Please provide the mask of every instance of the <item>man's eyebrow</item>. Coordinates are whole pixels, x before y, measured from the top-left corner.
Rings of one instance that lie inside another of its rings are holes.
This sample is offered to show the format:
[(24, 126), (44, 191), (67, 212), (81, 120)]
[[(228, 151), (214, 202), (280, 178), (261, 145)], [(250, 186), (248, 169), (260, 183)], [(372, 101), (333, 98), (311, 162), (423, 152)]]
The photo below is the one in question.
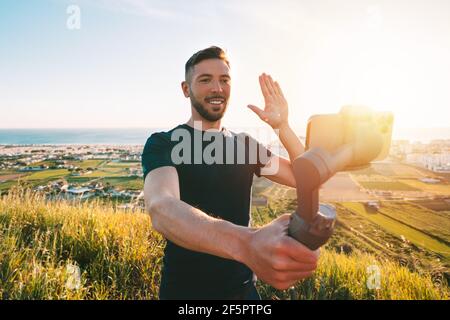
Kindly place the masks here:
[[(212, 76), (214, 75), (205, 73), (203, 74), (199, 74), (201, 75), (197, 76), (197, 78), (206, 77), (214, 77)], [(222, 78), (224, 77), (230, 79), (232, 78), (228, 75), (224, 74), (219, 76)]]

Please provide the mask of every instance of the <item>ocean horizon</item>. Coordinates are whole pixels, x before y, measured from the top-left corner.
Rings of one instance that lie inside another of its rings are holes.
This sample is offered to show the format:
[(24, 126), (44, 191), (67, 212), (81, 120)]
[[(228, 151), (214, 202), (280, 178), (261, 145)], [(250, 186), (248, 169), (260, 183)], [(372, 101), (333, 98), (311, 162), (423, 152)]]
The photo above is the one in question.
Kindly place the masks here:
[(164, 128), (103, 128), (99, 129), (72, 128), (68, 129), (0, 129), (0, 145), (40, 145), (93, 144), (118, 145), (144, 145), (148, 137), (155, 132), (165, 130)]
[[(148, 137), (154, 132), (170, 130), (170, 128), (70, 128), (57, 128), (11, 129), (4, 129), (0, 128), (0, 145), (44, 145), (93, 144), (116, 145), (144, 145)], [(446, 128), (424, 128), (394, 129), (393, 136), (393, 140), (403, 140), (418, 141), (426, 143), (432, 140), (450, 139), (450, 127)], [(255, 128), (230, 128), (230, 130), (237, 132), (248, 132), (258, 140), (264, 143), (268, 142), (268, 134), (261, 135), (255, 134)], [(300, 136), (304, 136), (304, 130), (296, 130)]]

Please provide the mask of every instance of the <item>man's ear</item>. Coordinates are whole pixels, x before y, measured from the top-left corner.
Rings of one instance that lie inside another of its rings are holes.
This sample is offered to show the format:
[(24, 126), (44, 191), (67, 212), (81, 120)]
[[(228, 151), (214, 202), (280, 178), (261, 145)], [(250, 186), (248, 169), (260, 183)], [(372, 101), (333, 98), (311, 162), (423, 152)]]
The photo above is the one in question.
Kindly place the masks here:
[(181, 84), (181, 85), (183, 92), (184, 95), (187, 99), (190, 95), (189, 94), (189, 86), (187, 82), (185, 81), (184, 80)]

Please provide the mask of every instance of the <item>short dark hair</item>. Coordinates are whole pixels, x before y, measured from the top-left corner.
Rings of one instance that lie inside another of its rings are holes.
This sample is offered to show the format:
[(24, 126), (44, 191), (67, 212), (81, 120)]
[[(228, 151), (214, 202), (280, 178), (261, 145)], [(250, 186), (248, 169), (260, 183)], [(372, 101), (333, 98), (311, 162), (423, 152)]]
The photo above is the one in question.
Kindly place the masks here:
[(193, 70), (194, 66), (204, 60), (211, 59), (219, 59), (223, 61), (230, 67), (230, 64), (226, 55), (225, 51), (219, 47), (216, 46), (212, 46), (205, 49), (199, 51), (192, 55), (186, 63), (185, 66), (185, 81), (189, 81), (191, 71)]

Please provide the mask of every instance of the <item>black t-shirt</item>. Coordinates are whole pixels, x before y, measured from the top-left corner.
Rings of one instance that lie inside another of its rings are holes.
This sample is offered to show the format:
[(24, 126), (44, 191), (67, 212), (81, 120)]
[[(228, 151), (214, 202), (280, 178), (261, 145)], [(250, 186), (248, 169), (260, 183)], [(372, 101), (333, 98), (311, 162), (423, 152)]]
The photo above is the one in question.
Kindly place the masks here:
[[(144, 179), (150, 171), (163, 166), (171, 166), (176, 168), (178, 174), (181, 200), (201, 210), (207, 214), (243, 226), (248, 226), (250, 219), (251, 189), (254, 174), (260, 176), (260, 169), (268, 162), (271, 152), (247, 134), (236, 134), (225, 129), (220, 132), (201, 131), (183, 124), (167, 132), (153, 133), (147, 141), (142, 156)], [(253, 277), (252, 271), (246, 266), (236, 261), (185, 249), (168, 240), (164, 253), (160, 298), (192, 298), (224, 298), (231, 296)]]

